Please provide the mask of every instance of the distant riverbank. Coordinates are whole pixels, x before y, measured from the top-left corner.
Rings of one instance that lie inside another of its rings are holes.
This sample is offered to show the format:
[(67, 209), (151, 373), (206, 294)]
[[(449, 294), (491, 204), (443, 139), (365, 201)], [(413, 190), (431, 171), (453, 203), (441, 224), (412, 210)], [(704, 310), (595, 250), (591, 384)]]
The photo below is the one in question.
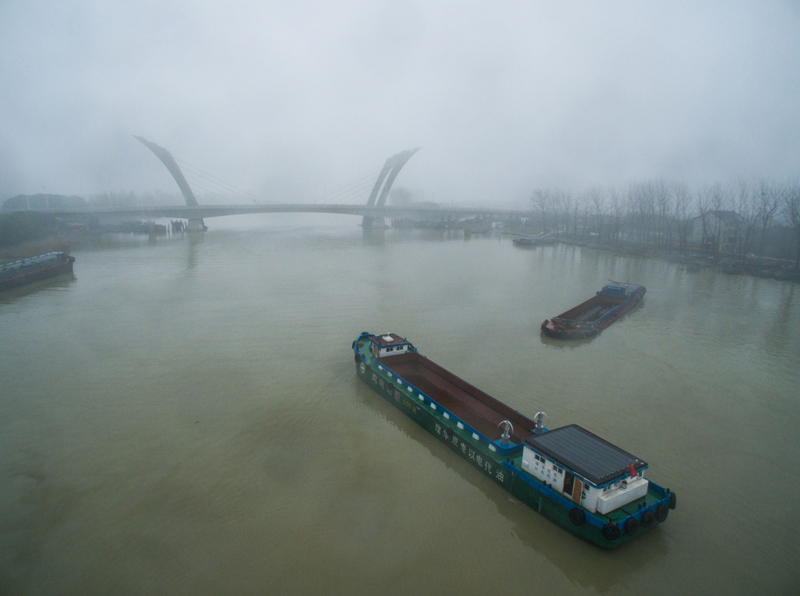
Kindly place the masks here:
[(652, 249), (647, 249), (634, 245), (624, 245), (610, 246), (559, 238), (558, 242), (565, 244), (611, 252), (623, 256), (637, 256), (647, 258), (659, 258), (682, 265), (688, 270), (699, 270), (705, 268), (711, 268), (732, 275), (748, 275), (785, 281), (800, 283), (800, 269), (796, 268), (793, 261), (754, 256), (724, 255), (718, 258), (711, 255), (699, 253), (660, 252)]

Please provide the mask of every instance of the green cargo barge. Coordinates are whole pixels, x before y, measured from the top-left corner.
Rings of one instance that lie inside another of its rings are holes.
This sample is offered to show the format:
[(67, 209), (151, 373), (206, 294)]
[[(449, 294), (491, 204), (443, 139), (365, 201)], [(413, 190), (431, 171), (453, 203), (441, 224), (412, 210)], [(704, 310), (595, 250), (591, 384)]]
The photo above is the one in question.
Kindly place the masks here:
[(554, 429), (545, 429), (541, 411), (532, 420), (466, 382), (420, 354), (410, 342), (393, 333), (376, 335), (363, 332), (353, 343), (357, 373), (364, 382), (489, 477), (529, 506), (579, 537), (605, 548), (613, 548), (664, 522), (676, 504), (676, 494), (643, 477), (647, 463), (577, 425), (570, 425)]

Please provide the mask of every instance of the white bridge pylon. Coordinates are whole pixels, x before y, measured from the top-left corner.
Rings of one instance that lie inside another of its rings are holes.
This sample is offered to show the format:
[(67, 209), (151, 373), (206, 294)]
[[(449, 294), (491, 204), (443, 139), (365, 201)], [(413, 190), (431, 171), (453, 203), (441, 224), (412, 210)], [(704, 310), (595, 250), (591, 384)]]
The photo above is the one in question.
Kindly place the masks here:
[[(367, 202), (367, 206), (373, 206), (384, 207), (391, 187), (395, 179), (402, 168), (408, 161), (421, 147), (410, 150), (406, 150), (388, 158), (385, 163), (377, 179)], [(385, 227), (385, 222), (383, 217), (378, 217), (364, 216), (362, 223), (363, 227)]]
[[(178, 185), (185, 199), (187, 206), (198, 206), (197, 200), (181, 170), (170, 152), (162, 147), (139, 136), (134, 137), (141, 142), (147, 147), (161, 160), (173, 177)], [(207, 229), (202, 218), (190, 218), (188, 221), (188, 231), (206, 231)]]

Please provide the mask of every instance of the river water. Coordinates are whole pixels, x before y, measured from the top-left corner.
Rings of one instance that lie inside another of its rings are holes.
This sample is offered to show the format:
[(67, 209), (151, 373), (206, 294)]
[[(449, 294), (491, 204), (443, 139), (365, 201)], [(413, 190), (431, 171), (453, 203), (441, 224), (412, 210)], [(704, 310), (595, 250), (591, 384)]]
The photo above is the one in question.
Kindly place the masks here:
[[(0, 594), (156, 594), (796, 594), (800, 589), (800, 546), (795, 528), (800, 489), (800, 288), (783, 282), (682, 269), (679, 265), (563, 245), (520, 250), (507, 236), (392, 230), (367, 236), (351, 217), (281, 215), (211, 219), (206, 235), (145, 239), (112, 235), (74, 249), (75, 276), (0, 295)], [(665, 524), (610, 552), (583, 542), (516, 501), (357, 380), (350, 345), (360, 331), (395, 332), (410, 339), (422, 353), (529, 416), (544, 409), (549, 428), (577, 423), (649, 462), (648, 477), (678, 493), (678, 505)], [(646, 285), (645, 303), (592, 340), (566, 344), (540, 337), (538, 324), (591, 296), (608, 278)]]

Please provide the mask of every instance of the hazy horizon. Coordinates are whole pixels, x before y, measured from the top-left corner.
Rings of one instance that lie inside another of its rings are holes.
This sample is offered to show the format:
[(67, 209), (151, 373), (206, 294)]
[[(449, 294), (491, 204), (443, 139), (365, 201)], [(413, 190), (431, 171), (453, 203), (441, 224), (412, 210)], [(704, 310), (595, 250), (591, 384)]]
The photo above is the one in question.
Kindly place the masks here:
[(303, 2), (289, 5), (235, 1), (226, 4), (146, 1), (131, 5), (116, 1), (105, 3), (5, 2), (0, 9), (0, 70), (4, 91), (0, 103), (4, 134), (0, 135), (0, 200), (19, 194), (49, 193), (81, 196), (119, 191), (176, 193), (171, 175), (133, 135), (140, 135), (168, 149), (180, 161), (265, 201), (313, 201), (342, 185), (373, 177), (391, 154), (421, 146), (395, 182), (427, 201), (505, 204), (526, 199), (534, 188), (554, 187), (577, 191), (593, 185), (622, 186), (636, 179), (668, 179), (692, 185), (760, 178), (784, 180), (800, 173), (800, 5), (789, 1), (648, 4), (628, 1), (613, 4), (516, 2), (493, 6), (476, 3), (376, 3), (353, 0), (338, 4)]

